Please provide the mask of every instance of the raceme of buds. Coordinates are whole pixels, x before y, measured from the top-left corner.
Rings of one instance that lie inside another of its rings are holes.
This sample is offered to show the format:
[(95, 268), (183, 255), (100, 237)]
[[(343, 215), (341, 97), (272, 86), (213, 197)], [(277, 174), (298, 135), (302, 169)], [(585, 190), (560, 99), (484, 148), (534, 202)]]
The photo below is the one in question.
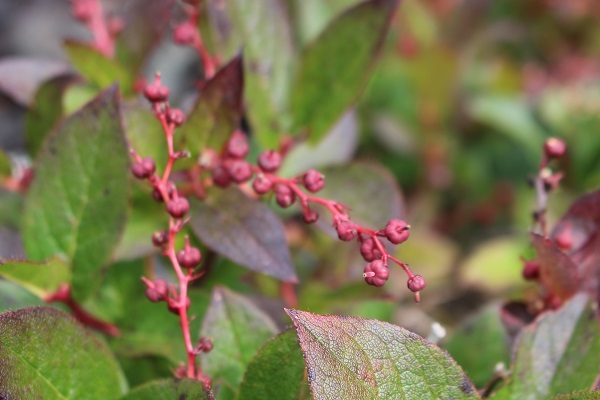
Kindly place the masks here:
[(200, 251), (196, 247), (192, 247), (189, 241), (189, 237), (186, 237), (185, 247), (177, 253), (176, 256), (177, 260), (181, 266), (187, 269), (192, 269), (196, 267), (200, 263), (201, 259), (201, 255)]
[(426, 282), (424, 278), (422, 276), (418, 275), (413, 275), (407, 282), (407, 287), (413, 292), (419, 292), (423, 290), (426, 286)]
[(277, 204), (283, 208), (287, 208), (293, 204), (296, 198), (296, 195), (288, 185), (282, 184), (275, 184), (274, 190)]
[(303, 178), (303, 182), (305, 186), (309, 191), (314, 193), (320, 191), (324, 186), (324, 175), (314, 169), (310, 169), (304, 174)]
[(386, 264), (381, 260), (376, 260), (369, 263), (365, 266), (363, 276), (367, 284), (378, 287), (384, 286), (389, 276), (389, 270)]
[(247, 181), (251, 178), (253, 173), (251, 165), (246, 161), (241, 159), (237, 159), (231, 161), (228, 165), (227, 171), (231, 179), (235, 182), (239, 184)]
[(337, 224), (336, 228), (338, 235), (339, 239), (345, 241), (349, 241), (354, 239), (357, 235), (357, 226), (354, 222), (350, 221), (341, 221)]
[(159, 83), (156, 83), (148, 85), (144, 88), (144, 95), (149, 101), (154, 103), (159, 102), (163, 102), (167, 100), (169, 96), (170, 92), (168, 88), (164, 86)]
[(567, 148), (566, 143), (562, 140), (557, 138), (551, 137), (545, 141), (544, 146), (544, 151), (546, 155), (549, 159), (556, 158), (561, 158), (566, 152)]
[(180, 218), (184, 216), (189, 210), (189, 203), (187, 199), (183, 197), (179, 197), (168, 202), (167, 205), (167, 210), (170, 215), (175, 218)]
[(364, 260), (370, 262), (382, 258), (382, 253), (376, 245), (375, 240), (379, 240), (371, 237), (367, 237), (369, 238), (364, 239), (362, 243), (360, 248), (360, 252)]
[(397, 219), (391, 219), (387, 224), (384, 231), (386, 237), (391, 243), (395, 244), (399, 244), (404, 242), (408, 239), (410, 226), (405, 221)]
[(252, 184), (252, 186), (254, 190), (257, 194), (262, 194), (260, 195), (270, 192), (273, 187), (273, 182), (268, 178), (262, 174), (258, 174), (254, 180)]
[(168, 295), (168, 285), (166, 281), (160, 279), (149, 283), (146, 291), (146, 295), (149, 300), (153, 302), (163, 301), (167, 299)]
[(228, 156), (239, 159), (244, 158), (248, 154), (250, 149), (247, 137), (242, 131), (237, 130), (233, 132), (233, 133), (226, 143), (226, 152)]
[(132, 165), (131, 169), (134, 176), (139, 179), (145, 179), (150, 177), (155, 171), (155, 163), (153, 159), (149, 157), (145, 157), (138, 162), (136, 162)]
[(258, 158), (258, 165), (263, 171), (268, 172), (273, 172), (277, 170), (280, 166), (282, 161), (282, 157), (280, 153), (276, 151), (272, 150), (267, 150), (260, 154)]

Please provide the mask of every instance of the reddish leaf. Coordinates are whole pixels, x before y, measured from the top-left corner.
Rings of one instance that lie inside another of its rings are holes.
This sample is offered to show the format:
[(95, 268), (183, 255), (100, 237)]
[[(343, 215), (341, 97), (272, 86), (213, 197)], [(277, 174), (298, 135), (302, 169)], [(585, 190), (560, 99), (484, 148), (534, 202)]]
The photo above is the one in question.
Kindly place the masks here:
[(24, 106), (28, 106), (33, 100), (35, 94), (40, 84), (54, 77), (65, 74), (71, 69), (64, 63), (50, 60), (27, 58), (20, 58), (14, 57), (3, 59), (0, 63), (0, 90), (8, 95), (16, 102)]
[(213, 78), (207, 81), (196, 103), (184, 124), (180, 129), (176, 137), (179, 141), (178, 146), (185, 146), (191, 153), (193, 160), (206, 146), (219, 149), (228, 138), (233, 129), (237, 128), (241, 120), (244, 79), (243, 60), (241, 55), (238, 55), (222, 68), (217, 73)]
[(563, 300), (567, 299), (578, 291), (580, 282), (580, 276), (577, 266), (572, 262), (570, 258), (561, 251), (552, 240), (546, 239), (538, 234), (532, 233), (532, 244), (536, 250), (537, 258), (540, 264), (540, 280), (549, 291), (554, 295)]
[(239, 190), (232, 189), (212, 191), (205, 201), (193, 203), (191, 225), (193, 230), (203, 243), (235, 262), (249, 269), (266, 274), (287, 282), (298, 282), (286, 241), (282, 223), (272, 210), (262, 203), (246, 197)]
[(575, 265), (582, 280), (583, 289), (598, 294), (600, 290), (600, 250), (600, 189), (582, 197), (575, 201), (564, 216), (556, 225), (551, 236), (556, 244), (562, 248)]

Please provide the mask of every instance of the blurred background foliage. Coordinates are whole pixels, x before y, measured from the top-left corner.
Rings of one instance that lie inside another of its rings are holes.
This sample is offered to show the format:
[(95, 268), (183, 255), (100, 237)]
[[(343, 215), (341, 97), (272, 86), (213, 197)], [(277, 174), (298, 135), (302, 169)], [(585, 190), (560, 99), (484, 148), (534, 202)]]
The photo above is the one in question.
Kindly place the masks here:
[[(531, 298), (538, 289), (522, 280), (520, 256), (532, 257), (528, 235), (535, 198), (526, 178), (536, 173), (543, 141), (550, 136), (565, 138), (570, 150), (560, 165), (567, 178), (550, 200), (549, 221), (555, 222), (577, 196), (600, 186), (600, 5), (596, 0), (404, 0), (395, 16), (375, 73), (358, 102), (321, 143), (326, 151), (303, 148), (291, 154), (283, 170), (291, 174), (303, 171), (303, 162), (330, 168), (349, 158), (385, 166), (391, 174), (367, 167), (359, 181), (369, 178), (368, 173), (396, 180), (403, 193), (396, 205), (404, 208), (404, 217), (413, 227), (410, 240), (397, 248), (398, 256), (429, 281), (420, 305), (415, 305), (401, 272), (396, 269), (384, 289), (366, 286), (361, 278), (363, 263), (356, 244), (340, 243), (323, 231), (294, 218), (286, 219), (286, 233), (300, 280), (298, 308), (316, 313), (349, 314), (393, 322), (434, 341), (458, 331), (481, 339), (481, 343), (500, 343), (488, 360), (470, 359), (464, 348), (471, 342), (459, 334), (449, 340), (447, 348), (468, 371), (484, 370), (483, 377), (471, 375), (477, 386), (485, 384), (496, 362), (508, 362), (508, 337), (503, 331), (497, 314), (498, 300)], [(69, 18), (68, 1), (38, 1), (16, 2), (0, 0), (0, 51), (2, 56), (21, 55), (66, 59), (59, 40), (66, 37), (86, 38), (86, 32)], [(277, 310), (281, 303), (277, 280), (247, 270), (211, 254), (214, 260), (198, 297), (204, 309), (210, 288), (220, 284), (251, 296), (266, 310)], [(199, 77), (199, 63), (192, 51), (172, 46), (168, 34), (145, 68), (147, 78), (158, 68), (177, 99), (184, 104), (186, 92)], [(288, 0), (283, 3), (291, 19), (295, 40), (301, 47), (313, 40), (336, 15), (359, 1), (353, 0)], [(0, 133), (3, 148), (12, 154), (23, 153), (24, 110), (5, 97), (0, 97)], [(13, 257), (23, 253), (15, 239), (14, 196), (2, 195), (2, 256)], [(139, 365), (117, 352), (131, 381), (137, 383), (170, 372), (164, 357), (172, 350), (165, 349), (138, 373), (131, 372)], [(118, 339), (113, 345), (136, 356), (147, 353)], [(356, 194), (368, 208), (373, 193), (361, 193), (362, 186), (355, 186)], [(327, 172), (328, 184), (335, 185), (334, 170)], [(99, 308), (96, 312), (110, 318), (110, 310)], [(150, 231), (162, 222), (147, 222)], [(128, 2), (112, 2), (116, 10)], [(462, 331), (461, 322), (467, 320), (469, 329)], [(333, 140), (336, 152), (324, 144)], [(25, 32), (36, 21), (36, 29)], [(280, 316), (281, 325), (289, 323)]]

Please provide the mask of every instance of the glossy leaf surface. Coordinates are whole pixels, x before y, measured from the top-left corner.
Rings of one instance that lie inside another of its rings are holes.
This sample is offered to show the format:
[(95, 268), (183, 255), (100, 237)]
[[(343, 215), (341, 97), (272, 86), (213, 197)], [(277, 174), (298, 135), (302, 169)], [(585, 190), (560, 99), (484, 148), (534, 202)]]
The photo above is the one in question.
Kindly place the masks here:
[(313, 396), (317, 399), (424, 399), (435, 398), (474, 399), (478, 398), (477, 393), (469, 379), (462, 370), (446, 352), (415, 334), (397, 326), (384, 322), (353, 317), (329, 315), (319, 315), (291, 309), (285, 309), (296, 327), (307, 366)]
[(10, 399), (41, 398), (50, 400), (55, 399), (118, 399), (125, 392), (126, 386), (117, 363), (107, 347), (65, 313), (54, 308), (42, 307), (32, 307), (0, 314), (0, 382), (0, 392)]
[(260, 202), (246, 197), (237, 189), (232, 188), (225, 190), (217, 190), (211, 191), (205, 201), (192, 203), (192, 214), (191, 226), (194, 232), (204, 244), (235, 262), (249, 269), (266, 274), (287, 282), (296, 282), (297, 279), (285, 238), (283, 226), (280, 220), (267, 206)]
[(47, 140), (35, 163), (36, 177), (26, 198), (23, 232), (24, 243), (27, 254), (32, 260), (41, 261), (57, 255), (73, 265), (72, 293), (76, 299), (83, 300), (93, 293), (100, 281), (102, 269), (119, 241), (127, 216), (129, 179), (128, 154), (122, 127), (119, 106), (119, 95), (116, 87), (112, 87), (64, 121)]
[(71, 271), (70, 266), (60, 259), (56, 258), (43, 263), (38, 263), (26, 261), (7, 261), (3, 264), (0, 264), (0, 276), (21, 285), (40, 298), (43, 298), (56, 291), (62, 283), (70, 283), (71, 277)]

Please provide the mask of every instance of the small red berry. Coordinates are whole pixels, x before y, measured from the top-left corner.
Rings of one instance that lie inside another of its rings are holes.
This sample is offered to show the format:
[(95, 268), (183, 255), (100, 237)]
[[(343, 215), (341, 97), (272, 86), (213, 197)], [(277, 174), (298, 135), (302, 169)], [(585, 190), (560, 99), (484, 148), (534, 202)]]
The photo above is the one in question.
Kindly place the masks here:
[(140, 163), (143, 167), (148, 176), (150, 176), (154, 173), (156, 169), (154, 160), (152, 158), (148, 157), (144, 157), (141, 161)]
[(233, 158), (244, 158), (248, 153), (250, 148), (248, 142), (246, 135), (240, 130), (235, 130), (229, 139), (226, 144), (226, 149), (227, 155)]
[(185, 247), (177, 253), (176, 258), (180, 265), (187, 269), (192, 269), (196, 267), (200, 263), (201, 259), (201, 254), (199, 250), (195, 247), (189, 246), (189, 242), (186, 242)]
[(544, 149), (545, 153), (548, 158), (561, 158), (566, 152), (567, 147), (565, 142), (563, 140), (556, 138), (552, 137), (547, 139), (544, 145)]
[(367, 237), (369, 238), (364, 239), (362, 243), (360, 248), (360, 252), (364, 259), (364, 260), (369, 262), (382, 258), (382, 253), (376, 245), (375, 240), (379, 240), (371, 237)]
[(323, 188), (325, 183), (324, 180), (324, 175), (314, 169), (310, 169), (305, 173), (303, 177), (303, 181), (305, 186), (309, 191), (314, 193), (319, 191)]
[(184, 216), (189, 210), (189, 203), (187, 199), (183, 197), (178, 198), (173, 200), (167, 203), (167, 210), (170, 215), (175, 218), (180, 218)]
[(165, 86), (158, 84), (147, 85), (144, 89), (144, 94), (147, 99), (151, 102), (163, 102), (167, 100), (169, 96), (169, 89)]
[(354, 222), (350, 221), (342, 221), (337, 224), (336, 228), (338, 235), (339, 239), (345, 241), (350, 241), (354, 239), (357, 235), (357, 226)]
[(525, 261), (524, 263), (524, 267), (522, 271), (522, 275), (525, 280), (534, 280), (538, 279), (540, 271), (540, 265), (538, 261), (536, 260), (532, 260), (530, 261)]
[(140, 162), (136, 162), (131, 166), (131, 170), (134, 176), (139, 179), (145, 179), (149, 177), (150, 175), (147, 171), (143, 164)]
[(227, 187), (230, 183), (231, 182), (231, 178), (228, 171), (227, 170), (224, 166), (216, 166), (212, 171), (212, 179), (214, 184), (218, 186), (223, 188)]
[(367, 284), (378, 287), (384, 286), (386, 282), (389, 277), (389, 270), (386, 264), (381, 260), (376, 260), (369, 263), (365, 266), (363, 276)]
[(319, 217), (319, 214), (315, 211), (311, 209), (308, 208), (304, 210), (303, 218), (305, 222), (305, 223), (309, 224), (313, 223), (317, 221)]
[(280, 153), (274, 150), (267, 150), (259, 155), (258, 160), (258, 165), (263, 171), (268, 172), (273, 172), (277, 170), (280, 166), (282, 161), (282, 157)]
[(408, 239), (410, 226), (405, 221), (397, 219), (391, 219), (387, 224), (385, 228), (385, 235), (390, 242), (394, 244), (399, 244), (404, 242)]
[(180, 109), (172, 108), (168, 111), (167, 116), (167, 120), (171, 123), (178, 127), (179, 126), (180, 126), (184, 123), (185, 119), (185, 114)]
[(287, 208), (293, 204), (296, 198), (295, 194), (289, 186), (285, 184), (280, 183), (275, 185), (274, 190), (277, 204), (283, 208)]
[(155, 289), (151, 288), (147, 288), (146, 291), (146, 297), (152, 302), (158, 302), (163, 300), (159, 294)]
[(154, 232), (152, 236), (152, 242), (155, 246), (160, 247), (164, 245), (168, 242), (168, 234), (166, 231), (162, 230), (160, 231)]
[(251, 178), (253, 173), (251, 165), (247, 161), (240, 159), (236, 159), (231, 162), (228, 166), (228, 172), (232, 180), (237, 183), (242, 183), (247, 181)]
[(251, 185), (256, 193), (261, 195), (267, 193), (272, 190), (273, 186), (273, 182), (268, 178), (262, 174), (258, 174)]
[(194, 44), (197, 39), (198, 35), (198, 31), (196, 27), (191, 22), (187, 21), (178, 25), (175, 29), (173, 33), (173, 40), (176, 44), (183, 45), (190, 45)]
[(426, 286), (426, 282), (424, 278), (422, 276), (418, 275), (413, 275), (407, 282), (407, 287), (413, 292), (419, 292), (423, 290)]
[(162, 299), (166, 299), (168, 295), (168, 285), (166, 281), (161, 279), (158, 279), (153, 282), (154, 284), (154, 290), (160, 295)]

